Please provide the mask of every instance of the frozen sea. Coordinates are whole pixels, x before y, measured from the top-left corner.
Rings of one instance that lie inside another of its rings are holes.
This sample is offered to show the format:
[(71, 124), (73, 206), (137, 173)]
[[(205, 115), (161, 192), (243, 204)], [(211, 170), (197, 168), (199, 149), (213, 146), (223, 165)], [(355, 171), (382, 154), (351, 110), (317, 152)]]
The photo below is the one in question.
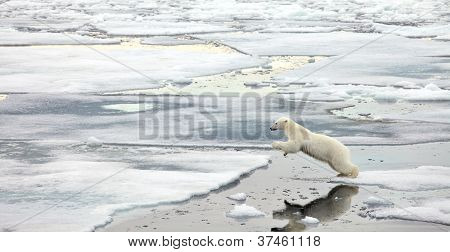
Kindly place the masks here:
[[(394, 1), (383, 0), (295, 1), (160, 1), (76, 0), (16, 1), (0, 1), (0, 229), (7, 231), (77, 231), (94, 230), (113, 221), (114, 216), (132, 209), (181, 202), (220, 188), (269, 163), (270, 157), (257, 151), (270, 149), (270, 142), (282, 135), (268, 132), (271, 122), (282, 115), (289, 115), (313, 131), (336, 137), (349, 146), (372, 145), (407, 145), (450, 141), (450, 3), (446, 1), (416, 0)], [(374, 218), (414, 219), (410, 213), (429, 215), (428, 221), (449, 225), (449, 199), (438, 192), (450, 187), (448, 180), (450, 165), (430, 166), (412, 164), (400, 171), (363, 170), (361, 178), (350, 183), (376, 185), (396, 191), (436, 191), (437, 198), (413, 203), (408, 211), (380, 206), (372, 214)], [(435, 174), (436, 180), (425, 179), (427, 173)], [(406, 180), (396, 181), (397, 176), (405, 176)], [(373, 180), (374, 175), (385, 178)]]

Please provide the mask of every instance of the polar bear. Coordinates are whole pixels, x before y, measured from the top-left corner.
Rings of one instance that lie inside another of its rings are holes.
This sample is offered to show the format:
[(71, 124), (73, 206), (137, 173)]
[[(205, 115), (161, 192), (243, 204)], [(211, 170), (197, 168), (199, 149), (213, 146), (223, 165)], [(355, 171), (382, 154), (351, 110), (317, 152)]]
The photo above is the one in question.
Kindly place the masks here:
[(326, 135), (314, 133), (286, 117), (281, 117), (274, 123), (270, 129), (272, 131), (279, 130), (283, 130), (288, 139), (287, 142), (276, 141), (272, 143), (272, 147), (283, 151), (285, 156), (289, 153), (295, 153), (301, 151), (310, 156), (318, 160), (323, 161), (329, 164), (331, 168), (338, 172), (340, 176), (348, 176), (354, 178), (358, 176), (359, 171), (358, 167), (351, 162), (350, 152), (347, 147), (337, 140)]

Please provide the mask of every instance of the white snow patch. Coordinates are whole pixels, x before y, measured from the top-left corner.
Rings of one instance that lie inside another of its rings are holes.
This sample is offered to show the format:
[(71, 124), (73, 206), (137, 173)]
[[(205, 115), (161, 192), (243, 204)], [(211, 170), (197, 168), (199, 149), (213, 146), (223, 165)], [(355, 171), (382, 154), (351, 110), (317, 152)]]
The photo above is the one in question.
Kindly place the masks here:
[(243, 204), (241, 205), (236, 205), (233, 209), (226, 213), (227, 218), (228, 217), (240, 219), (241, 218), (248, 218), (265, 216), (265, 213), (262, 212), (251, 206), (245, 205), (247, 204)]
[(228, 196), (228, 198), (233, 200), (240, 201), (245, 201), (247, 197), (248, 196), (244, 193), (238, 193)]
[(450, 188), (450, 167), (436, 166), (420, 166), (420, 167), (413, 169), (378, 171), (369, 171), (361, 172), (357, 178), (352, 179), (336, 177), (331, 180), (332, 182), (362, 185), (371, 185), (394, 190), (405, 191), (421, 191), (445, 189)]

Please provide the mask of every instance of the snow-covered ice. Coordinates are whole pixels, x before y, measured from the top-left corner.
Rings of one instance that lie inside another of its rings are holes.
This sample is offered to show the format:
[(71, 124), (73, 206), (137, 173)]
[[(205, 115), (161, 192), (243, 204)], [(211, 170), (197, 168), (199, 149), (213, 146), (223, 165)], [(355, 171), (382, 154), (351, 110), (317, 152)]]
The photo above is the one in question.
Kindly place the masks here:
[[(30, 230), (74, 231), (89, 230), (108, 222), (113, 218), (115, 213), (136, 208), (186, 200), (195, 195), (205, 194), (238, 179), (243, 174), (266, 165), (268, 161), (268, 156), (223, 151), (199, 152), (194, 151), (166, 152), (155, 149), (123, 148), (104, 147), (85, 151), (80, 147), (67, 147), (40, 143), (24, 145), (19, 143), (2, 144), (2, 148), (16, 149), (16, 157), (2, 151), (0, 161), (1, 165), (0, 188), (3, 193), (0, 202), (0, 224), (1, 228), (21, 231)], [(15, 224), (45, 209), (50, 206), (55, 207), (16, 227)]]
[(235, 205), (233, 209), (226, 213), (226, 216), (231, 218), (242, 219), (248, 218), (259, 217), (265, 216), (265, 213), (262, 212), (255, 208), (251, 206), (245, 205), (247, 204), (244, 204), (240, 205)]
[(429, 222), (447, 225), (450, 225), (450, 199), (446, 198), (436, 198), (431, 200), (423, 200), (412, 206), (402, 208), (396, 207), (381, 207), (368, 212), (368, 215), (373, 218), (384, 219), (388, 218), (393, 219), (411, 220), (414, 221)]

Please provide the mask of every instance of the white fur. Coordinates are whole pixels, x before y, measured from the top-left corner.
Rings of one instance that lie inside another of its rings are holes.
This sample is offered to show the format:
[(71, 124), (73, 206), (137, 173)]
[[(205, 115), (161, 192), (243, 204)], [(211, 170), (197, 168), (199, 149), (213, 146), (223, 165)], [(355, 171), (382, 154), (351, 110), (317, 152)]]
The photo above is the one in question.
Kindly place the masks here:
[(289, 153), (295, 153), (301, 151), (310, 156), (316, 159), (327, 163), (342, 176), (358, 177), (359, 168), (351, 162), (351, 158), (349, 149), (339, 141), (326, 135), (314, 133), (312, 132), (288, 118), (282, 117), (275, 122), (271, 128), (271, 130), (283, 130), (288, 139), (287, 142), (276, 141), (272, 143), (272, 147), (283, 151), (285, 156)]

